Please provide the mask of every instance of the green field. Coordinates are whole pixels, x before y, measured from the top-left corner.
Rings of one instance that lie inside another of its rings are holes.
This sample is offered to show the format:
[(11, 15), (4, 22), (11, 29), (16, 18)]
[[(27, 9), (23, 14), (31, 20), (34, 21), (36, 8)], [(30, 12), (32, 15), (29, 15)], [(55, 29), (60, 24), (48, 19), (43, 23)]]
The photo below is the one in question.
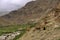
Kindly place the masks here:
[(18, 31), (22, 30), (21, 34), (15, 37), (13, 40), (17, 40), (19, 38), (25, 33), (27, 29), (25, 28), (30, 28), (34, 27), (36, 23), (32, 23), (30, 24), (26, 24), (16, 25), (12, 25), (4, 26), (0, 26), (0, 37), (2, 34), (6, 34)]

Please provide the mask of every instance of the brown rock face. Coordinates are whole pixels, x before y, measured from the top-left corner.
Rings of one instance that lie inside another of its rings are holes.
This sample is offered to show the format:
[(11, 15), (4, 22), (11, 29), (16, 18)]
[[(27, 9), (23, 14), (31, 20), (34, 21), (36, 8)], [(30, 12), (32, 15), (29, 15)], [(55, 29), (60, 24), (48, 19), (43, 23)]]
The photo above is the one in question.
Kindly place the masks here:
[(58, 5), (59, 7), (60, 3), (59, 5), (60, 0), (35, 0), (37, 1), (33, 1), (26, 4), (26, 6), (20, 9), (13, 11), (8, 14), (1, 17), (0, 18), (0, 22), (1, 20), (0, 24), (3, 25), (7, 25), (16, 24), (20, 24), (29, 22), (33, 21), (34, 22), (38, 22), (36, 21), (40, 20), (41, 16), (47, 15), (47, 13), (48, 13), (54, 9), (55, 11), (55, 8), (60, 8), (56, 6)]
[[(40, 17), (40, 20), (37, 22), (37, 24), (35, 25), (36, 26), (29, 31), (29, 32), (26, 32), (19, 40), (28, 40), (29, 39), (29, 40), (60, 40), (60, 7), (59, 7), (60, 6), (60, 3), (57, 4), (57, 6), (54, 8), (51, 9), (51, 10), (48, 9), (47, 11), (45, 11), (46, 14), (44, 14)], [(49, 10), (49, 11), (48, 10)], [(48, 11), (48, 12), (47, 12)]]

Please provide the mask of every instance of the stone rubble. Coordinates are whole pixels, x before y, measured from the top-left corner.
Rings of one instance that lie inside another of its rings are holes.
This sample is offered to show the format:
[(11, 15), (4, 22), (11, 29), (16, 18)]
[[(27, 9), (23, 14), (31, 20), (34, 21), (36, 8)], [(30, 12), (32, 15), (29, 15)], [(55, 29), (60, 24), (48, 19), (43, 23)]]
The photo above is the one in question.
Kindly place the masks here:
[(20, 31), (11, 33), (7, 34), (4, 34), (0, 36), (0, 40), (12, 40), (18, 35), (20, 35)]

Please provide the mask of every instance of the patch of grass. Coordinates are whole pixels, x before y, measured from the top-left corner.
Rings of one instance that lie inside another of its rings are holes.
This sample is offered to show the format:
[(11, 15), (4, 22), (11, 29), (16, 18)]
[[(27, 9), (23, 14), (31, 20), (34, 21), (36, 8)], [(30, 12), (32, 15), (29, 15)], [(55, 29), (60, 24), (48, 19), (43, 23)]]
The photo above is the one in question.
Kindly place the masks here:
[(0, 26), (0, 35), (13, 32), (17, 31), (19, 28), (25, 28), (25, 26), (23, 25), (9, 25), (7, 26)]
[(6, 32), (14, 32), (19, 28), (21, 27), (17, 25), (10, 25), (8, 26), (4, 26), (0, 27), (0, 33), (3, 32), (3, 33)]
[(56, 27), (55, 29), (60, 29), (60, 27)]
[(18, 40), (19, 38), (23, 36), (26, 31), (25, 28), (21, 33), (21, 34), (16, 36), (13, 40)]
[(60, 40), (59, 38), (58, 40)]
[(28, 23), (29, 26), (30, 24), (30, 28), (35, 27), (35, 25), (38, 23)]
[(37, 23), (33, 23), (29, 24), (25, 24), (17, 25), (12, 25), (4, 26), (0, 26), (0, 37), (2, 34), (6, 34), (18, 31), (18, 29), (19, 31), (21, 27), (22, 29), (21, 34), (15, 37), (13, 40), (17, 40), (19, 38), (26, 32), (26, 28), (29, 27), (31, 28), (35, 26), (36, 24)]
[(59, 38), (58, 40), (60, 40)]
[(25, 32), (26, 34), (26, 28), (28, 27), (33, 28), (31, 27), (35, 27), (36, 23), (33, 23), (29, 24), (25, 24), (21, 27), (25, 28), (23, 29), (21, 34), (15, 37), (13, 40), (17, 40), (24, 35)]

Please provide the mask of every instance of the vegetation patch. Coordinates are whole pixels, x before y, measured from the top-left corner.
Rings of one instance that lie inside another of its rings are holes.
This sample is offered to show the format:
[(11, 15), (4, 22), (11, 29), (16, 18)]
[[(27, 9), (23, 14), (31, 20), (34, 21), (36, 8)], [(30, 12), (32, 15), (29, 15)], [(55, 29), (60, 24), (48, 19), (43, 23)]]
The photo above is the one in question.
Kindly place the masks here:
[(60, 29), (60, 27), (56, 27), (55, 29)]
[(14, 32), (19, 28), (21, 27), (18, 25), (9, 25), (7, 26), (0, 26), (0, 35), (7, 33), (10, 33)]
[(27, 30), (23, 30), (20, 35), (18, 35), (12, 40), (17, 40), (21, 37), (23, 36), (23, 35), (26, 31)]
[(23, 27), (21, 34), (15, 37), (13, 40), (17, 40), (24, 35), (24, 32), (25, 34), (27, 30), (25, 29), (28, 27), (33, 28), (31, 27), (35, 27), (36, 23), (33, 23), (29, 24), (25, 24), (21, 27)]
[(20, 38), (27, 30), (27, 28), (31, 28), (35, 26), (37, 24), (35, 23), (27, 24), (29, 23), (25, 24), (17, 25), (12, 25), (4, 26), (0, 26), (0, 36), (4, 34), (12, 33), (17, 31), (21, 31), (20, 34), (21, 35), (17, 35), (13, 40), (16, 40)]

